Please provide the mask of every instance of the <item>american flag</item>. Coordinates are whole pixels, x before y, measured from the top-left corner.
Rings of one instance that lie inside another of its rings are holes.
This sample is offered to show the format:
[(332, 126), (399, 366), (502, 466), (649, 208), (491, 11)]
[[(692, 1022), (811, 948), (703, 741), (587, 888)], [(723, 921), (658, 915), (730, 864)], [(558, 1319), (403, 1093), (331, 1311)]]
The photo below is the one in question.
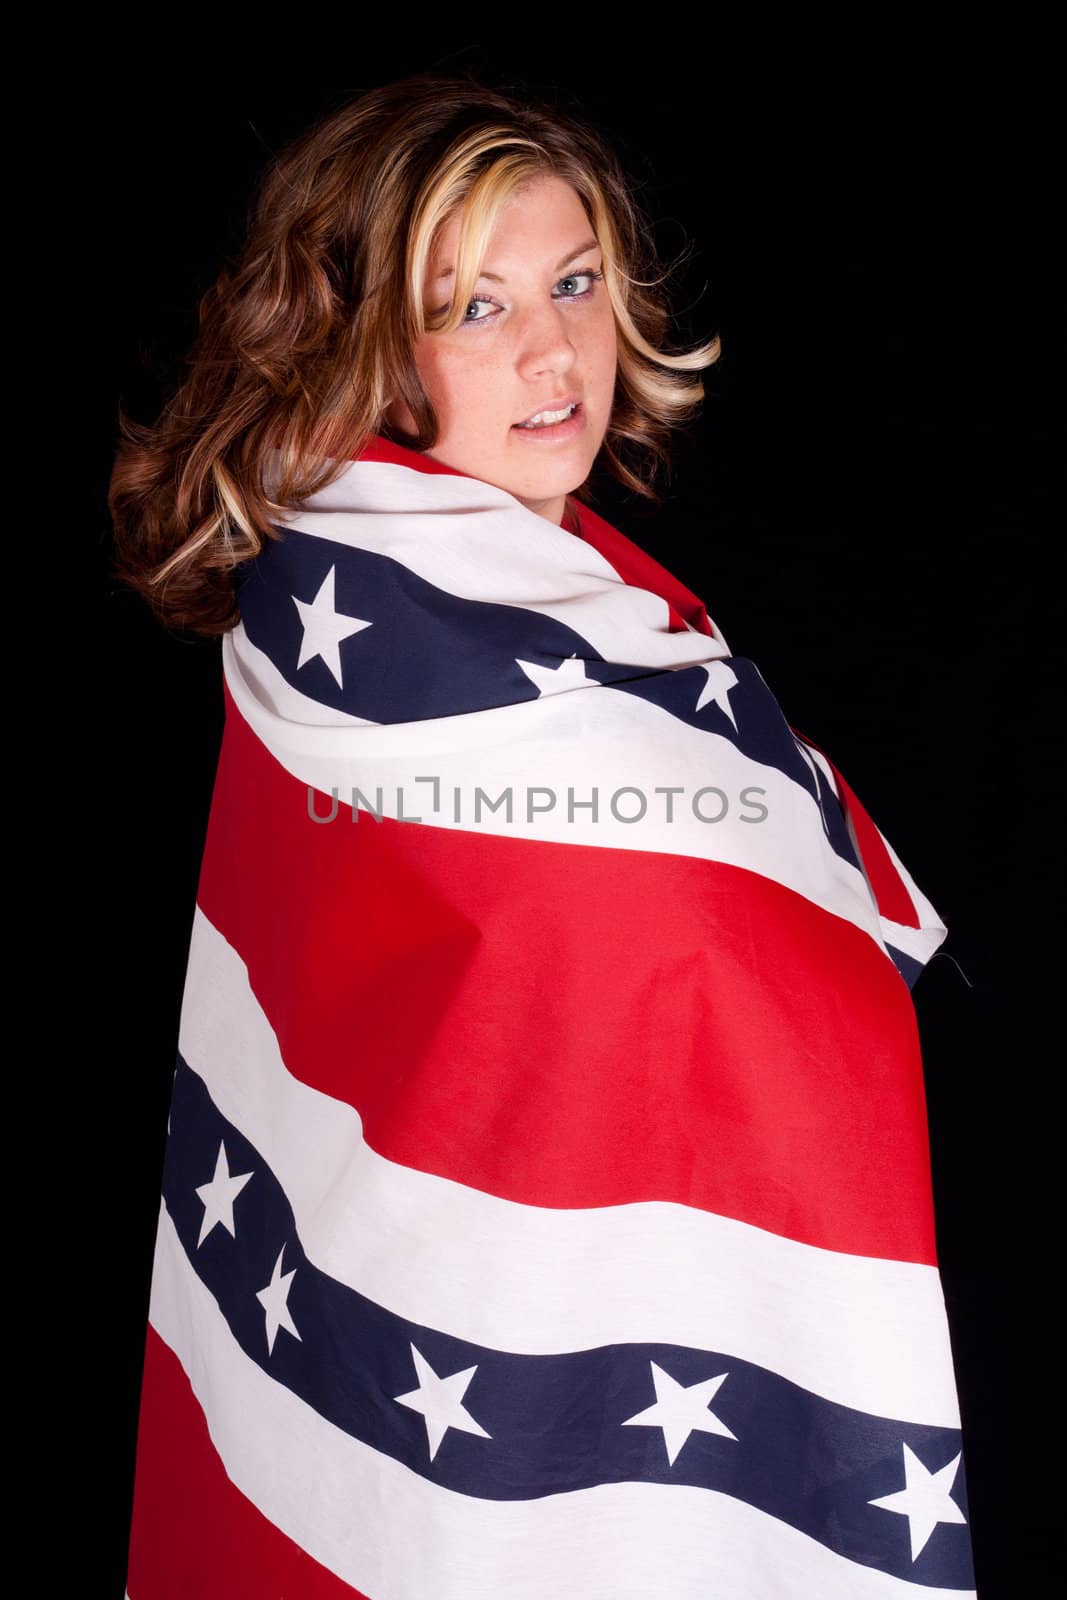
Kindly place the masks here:
[(239, 571), (240, 623), (222, 640), (226, 715), (186, 974), (147, 1333), (127, 1588), (129, 1600), (544, 1600), (549, 1597), (870, 1600), (974, 1593), (953, 1359), (935, 1250), (922, 1067), (911, 986), (947, 930), (828, 755), (790, 726), (753, 661), (733, 654), (697, 596), (588, 506), (558, 528), (503, 491), (375, 436), (334, 483), (287, 513), (260, 556)]

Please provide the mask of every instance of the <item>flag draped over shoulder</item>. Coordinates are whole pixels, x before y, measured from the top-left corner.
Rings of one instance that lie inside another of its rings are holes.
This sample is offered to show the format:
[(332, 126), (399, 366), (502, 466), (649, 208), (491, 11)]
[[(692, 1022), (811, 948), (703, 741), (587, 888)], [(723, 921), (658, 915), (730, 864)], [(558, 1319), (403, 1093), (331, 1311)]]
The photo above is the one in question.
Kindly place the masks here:
[(974, 1592), (954, 1371), (935, 1253), (922, 1066), (910, 987), (947, 930), (828, 756), (790, 726), (753, 661), (733, 655), (696, 595), (586, 506), (577, 533), (543, 520), (508, 493), (376, 437), (334, 484), (289, 512), (260, 556), (239, 571), (240, 624), (223, 639), (226, 719), (195, 912), (173, 1089), (145, 1360), (128, 1583), (129, 1599), (544, 1600), (548, 1597), (875, 1600)]

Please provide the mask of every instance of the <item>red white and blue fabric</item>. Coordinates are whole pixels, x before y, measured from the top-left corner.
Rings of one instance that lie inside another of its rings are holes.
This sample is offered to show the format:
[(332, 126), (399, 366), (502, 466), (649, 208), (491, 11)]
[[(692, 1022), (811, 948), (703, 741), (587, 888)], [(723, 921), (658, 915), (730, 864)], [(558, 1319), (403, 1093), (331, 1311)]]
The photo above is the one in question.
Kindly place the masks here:
[(223, 638), (225, 721), (186, 977), (151, 1294), (128, 1576), (129, 1600), (342, 1600), (674, 1600), (720, 1593), (736, 1600), (889, 1600), (974, 1593), (959, 1416), (934, 1233), (922, 1065), (910, 986), (947, 930), (827, 755), (791, 728), (752, 660), (733, 655), (696, 595), (587, 506), (575, 532), (538, 516), (509, 494), (375, 436), (335, 483), (278, 519), (277, 536), (239, 575), (240, 624)]

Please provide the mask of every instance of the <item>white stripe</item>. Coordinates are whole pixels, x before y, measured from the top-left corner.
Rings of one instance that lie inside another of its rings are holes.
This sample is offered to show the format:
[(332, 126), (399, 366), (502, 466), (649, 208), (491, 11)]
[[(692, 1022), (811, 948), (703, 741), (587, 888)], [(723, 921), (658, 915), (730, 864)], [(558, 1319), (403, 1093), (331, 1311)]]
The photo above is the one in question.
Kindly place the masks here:
[(340, 1579), (377, 1600), (543, 1600), (547, 1596), (581, 1595), (584, 1600), (666, 1600), (703, 1593), (786, 1600), (967, 1600), (961, 1591), (919, 1587), (843, 1559), (780, 1521), (722, 1494), (685, 1485), (614, 1484), (522, 1501), (492, 1501), (447, 1490), (347, 1435), (270, 1378), (234, 1341), (215, 1301), (193, 1272), (165, 1210), (160, 1211), (150, 1310), (151, 1325), (179, 1359), (205, 1415), (210, 1436), (230, 1479), (267, 1519)]
[(816, 763), (824, 775), (831, 790), (840, 801), (841, 797), (835, 775), (830, 764), (822, 752), (796, 736), (801, 746), (803, 753), (807, 755), (810, 761)]
[(315, 1266), (399, 1316), (485, 1347), (544, 1355), (620, 1342), (664, 1342), (723, 1352), (775, 1372), (817, 1395), (871, 1414), (950, 1428), (959, 1423), (942, 1288), (937, 1268), (828, 1251), (786, 1239), (756, 1227), (672, 1202), (646, 1202), (577, 1210), (527, 1206), (386, 1160), (366, 1144), (356, 1110), (300, 1082), (285, 1069), (275, 1034), (251, 990), (244, 961), (197, 907), (180, 1026), (180, 1052), (205, 1082), (218, 1109), (257, 1149), (287, 1193), (303, 1248)]
[[(796, 781), (742, 753), (728, 738), (684, 724), (667, 710), (638, 696), (600, 686), (479, 711), (391, 725), (315, 727), (293, 715), (280, 715), (258, 694), (246, 668), (249, 640), (241, 624), (222, 638), (224, 675), (240, 713), (280, 765), (300, 782), (348, 805), (356, 788), (377, 811), (380, 786), (382, 815), (440, 827), (572, 844), (692, 856), (744, 868), (785, 886), (865, 931), (884, 950), (880, 921), (864, 875), (832, 849), (824, 834), (817, 800)], [(512, 793), (512, 821), (503, 809), (475, 811), (477, 790), (492, 799)], [(527, 817), (527, 800), (536, 789), (554, 796), (553, 809)], [(257, 650), (252, 677), (262, 680), (266, 670)], [(598, 818), (581, 805), (596, 794)], [(669, 821), (667, 787), (678, 788)], [(716, 821), (724, 802), (708, 788), (721, 789), (729, 809)], [(757, 802), (768, 810), (765, 819), (753, 821)], [(271, 704), (282, 693), (272, 681)], [(746, 806), (743, 790), (755, 792)]]
[(927, 924), (920, 928), (906, 927), (886, 917), (880, 918), (885, 941), (905, 954), (925, 965), (947, 936), (947, 929), (937, 918), (931, 906), (928, 912), (936, 919), (932, 925)]
[(470, 478), (423, 472), (390, 463), (353, 462), (337, 481), (278, 518), (278, 525), (395, 560), (432, 585), (460, 598), (523, 608), (560, 621), (579, 634), (605, 659), (657, 667), (672, 667), (723, 657), (729, 650), (716, 629), (714, 638), (692, 629), (669, 633), (669, 604), (658, 594), (624, 582), (613, 566), (586, 541), (531, 511), (504, 489)]

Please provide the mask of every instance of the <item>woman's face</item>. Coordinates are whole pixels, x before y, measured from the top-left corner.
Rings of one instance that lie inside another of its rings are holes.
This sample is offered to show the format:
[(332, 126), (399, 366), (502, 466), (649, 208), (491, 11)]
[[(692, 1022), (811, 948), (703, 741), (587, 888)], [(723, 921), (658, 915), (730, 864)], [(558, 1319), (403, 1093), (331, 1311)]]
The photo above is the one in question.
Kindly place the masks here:
[[(534, 511), (559, 525), (567, 495), (585, 480), (606, 433), (613, 400), (617, 358), (616, 326), (604, 284), (591, 275), (602, 270), (602, 254), (577, 193), (563, 179), (545, 176), (510, 197), (502, 209), (483, 261), (483, 272), (463, 322), (453, 333), (422, 335), (414, 357), (421, 380), (439, 419), (439, 435), (428, 455), (464, 473), (507, 490)], [(459, 216), (444, 225), (428, 265), (423, 304), (429, 314), (447, 305)], [(580, 404), (569, 422), (540, 430), (517, 427), (538, 412), (562, 410), (573, 400)], [(390, 408), (390, 419), (409, 433), (415, 422), (401, 402)]]

